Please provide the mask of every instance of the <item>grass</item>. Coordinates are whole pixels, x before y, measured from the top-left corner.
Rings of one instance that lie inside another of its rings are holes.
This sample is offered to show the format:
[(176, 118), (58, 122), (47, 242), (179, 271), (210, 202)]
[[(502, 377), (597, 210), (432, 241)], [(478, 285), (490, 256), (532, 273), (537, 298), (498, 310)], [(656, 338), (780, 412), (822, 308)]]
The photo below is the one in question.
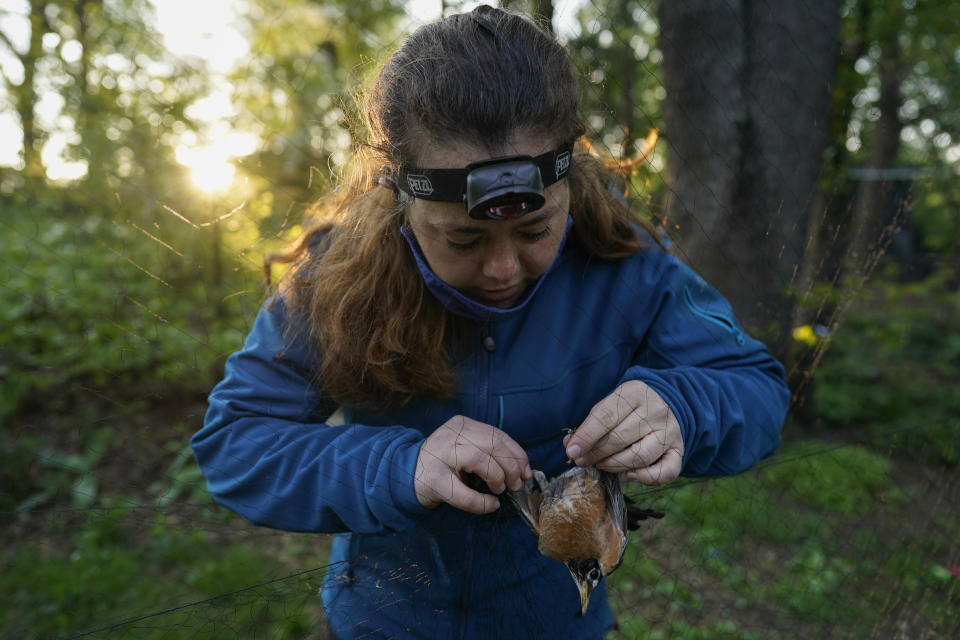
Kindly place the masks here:
[[(192, 529), (183, 522), (173, 522), (163, 513), (152, 515), (146, 523), (138, 510), (113, 509), (87, 514), (80, 526), (63, 522), (38, 541), (26, 541), (5, 559), (0, 595), (4, 605), (0, 623), (5, 638), (49, 638), (102, 629), (95, 637), (171, 638), (178, 637), (230, 638), (259, 636), (277, 638), (300, 638), (316, 626), (319, 613), (317, 593), (323, 574), (323, 556), (307, 557), (296, 544), (265, 553), (266, 549), (292, 537), (288, 536), (246, 541), (223, 545), (211, 531), (216, 519), (201, 513), (206, 529)], [(305, 560), (316, 569), (287, 580), (271, 581), (294, 573)], [(243, 526), (231, 518), (216, 528), (237, 528)]]
[[(960, 580), (953, 575), (960, 518), (945, 501), (929, 495), (894, 460), (863, 447), (803, 439), (787, 445), (780, 455), (756, 470), (730, 478), (687, 481), (642, 496), (667, 515), (660, 521), (648, 521), (634, 534), (622, 567), (610, 577), (610, 593), (619, 621), (612, 638), (699, 640), (825, 638), (883, 638), (894, 624), (948, 638), (960, 630)], [(322, 620), (318, 595), (326, 554), (327, 537), (287, 534), (250, 527), (223, 510), (209, 505), (193, 483), (192, 466), (177, 448), (169, 446), (163, 479), (150, 486), (157, 508), (123, 508), (131, 499), (100, 493), (98, 503), (107, 507), (38, 511), (34, 517), (15, 516), (5, 535), (0, 597), (5, 604), (0, 619), (3, 638), (48, 638), (97, 631), (92, 637), (171, 638), (298, 638), (312, 635)], [(946, 468), (938, 480), (956, 492), (956, 473)]]
[(687, 484), (680, 489), (653, 494), (655, 506), (668, 514), (632, 543), (626, 563), (610, 578), (619, 620), (618, 637), (699, 639), (750, 638), (876, 638), (874, 626), (889, 632), (894, 617), (906, 615), (914, 626), (949, 638), (960, 629), (960, 581), (932, 558), (948, 558), (960, 523), (946, 508), (936, 509), (940, 521), (923, 529), (914, 526), (918, 504), (910, 502), (891, 459), (863, 448), (811, 440), (792, 443), (775, 460), (756, 471), (734, 477)]
[(844, 317), (843, 324), (830, 337), (829, 349), (816, 372), (814, 400), (816, 414), (825, 426), (835, 429), (853, 429), (878, 449), (896, 451), (896, 456), (938, 466), (960, 468), (960, 395), (956, 391), (956, 380), (960, 379), (960, 335), (956, 330), (956, 318), (960, 308), (960, 294), (952, 284), (953, 274), (946, 270), (920, 282), (903, 284), (881, 280), (871, 283), (864, 289), (856, 306)]

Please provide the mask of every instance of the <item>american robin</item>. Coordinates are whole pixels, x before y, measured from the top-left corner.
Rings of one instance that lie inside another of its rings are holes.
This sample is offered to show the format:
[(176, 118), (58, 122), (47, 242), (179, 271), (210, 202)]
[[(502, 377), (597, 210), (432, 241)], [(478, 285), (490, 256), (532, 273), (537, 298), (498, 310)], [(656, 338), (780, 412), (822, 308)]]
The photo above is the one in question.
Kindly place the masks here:
[(548, 482), (542, 472), (534, 471), (533, 477), (521, 491), (510, 492), (510, 497), (520, 514), (538, 537), (538, 548), (543, 555), (562, 562), (567, 566), (579, 590), (581, 599), (581, 616), (587, 612), (590, 595), (604, 576), (608, 575), (619, 566), (627, 543), (627, 509), (618, 476), (591, 467), (574, 467)]

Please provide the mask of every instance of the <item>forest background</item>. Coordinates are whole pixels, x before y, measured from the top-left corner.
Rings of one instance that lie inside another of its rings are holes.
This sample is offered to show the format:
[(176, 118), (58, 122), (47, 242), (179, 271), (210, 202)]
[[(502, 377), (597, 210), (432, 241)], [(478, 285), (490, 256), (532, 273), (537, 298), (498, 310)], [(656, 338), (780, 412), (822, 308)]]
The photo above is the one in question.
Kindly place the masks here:
[[(756, 470), (732, 478), (677, 482), (658, 490), (633, 489), (634, 498), (667, 514), (638, 532), (610, 586), (621, 638), (950, 638), (960, 634), (960, 273), (960, 5), (929, 0), (815, 0), (771, 6), (752, 0), (502, 2), (539, 16), (567, 43), (581, 79), (588, 143), (621, 171), (623, 190), (637, 211), (663, 229), (678, 253), (728, 296), (746, 325), (786, 362), (794, 395), (783, 448)], [(228, 354), (239, 347), (264, 296), (262, 258), (296, 239), (310, 203), (334, 187), (353, 146), (364, 140), (354, 121), (353, 92), (418, 23), (477, 3), (376, 0), (241, 0), (163, 8), (145, 0), (3, 0), (0, 4), (0, 594), (1, 637), (323, 637), (318, 595), (328, 538), (253, 528), (212, 503), (187, 445)], [(200, 23), (215, 44), (191, 49), (180, 32)]]

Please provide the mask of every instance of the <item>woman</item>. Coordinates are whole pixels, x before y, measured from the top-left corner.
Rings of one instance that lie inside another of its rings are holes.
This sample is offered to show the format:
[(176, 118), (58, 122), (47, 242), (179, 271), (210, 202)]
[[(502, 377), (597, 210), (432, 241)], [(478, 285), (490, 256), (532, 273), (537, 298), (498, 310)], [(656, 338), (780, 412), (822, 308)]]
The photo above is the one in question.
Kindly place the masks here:
[(571, 151), (584, 129), (577, 115), (577, 85), (564, 50), (527, 18), (485, 6), (418, 29), (385, 64), (365, 102), (370, 144), (358, 157), (353, 182), (328, 205), (330, 221), (303, 237), (277, 295), (262, 309), (242, 350), (228, 359), (225, 379), (213, 390), (204, 427), (191, 442), (215, 499), (257, 524), (288, 530), (336, 533), (322, 596), (329, 623), (338, 637), (600, 637), (613, 625), (602, 583), (584, 615), (565, 566), (538, 553), (534, 536), (498, 495), (520, 488), (536, 468), (553, 477), (573, 463), (595, 466), (647, 485), (666, 483), (680, 475), (739, 473), (776, 449), (788, 399), (781, 365), (740, 328), (724, 298), (652, 240), (655, 236), (610, 189), (610, 177), (591, 155)]

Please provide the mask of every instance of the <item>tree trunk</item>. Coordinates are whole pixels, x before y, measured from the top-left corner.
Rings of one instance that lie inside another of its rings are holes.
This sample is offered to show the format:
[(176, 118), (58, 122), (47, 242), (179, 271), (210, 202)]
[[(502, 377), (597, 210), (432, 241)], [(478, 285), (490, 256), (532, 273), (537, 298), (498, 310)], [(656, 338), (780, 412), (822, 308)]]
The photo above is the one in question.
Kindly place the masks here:
[(795, 283), (805, 242), (810, 206), (815, 196), (829, 114), (829, 85), (833, 77), (839, 26), (838, 0), (812, 0), (802, 3), (764, 3), (751, 0), (718, 3), (707, 0), (661, 0), (658, 8), (666, 101), (664, 107), (668, 192), (665, 220), (675, 233), (679, 255), (727, 296), (744, 325), (760, 333), (779, 356), (785, 356), (791, 329), (793, 303), (787, 293)]
[[(852, 195), (846, 170), (850, 163), (846, 142), (853, 113), (852, 102), (860, 86), (857, 82), (839, 76), (832, 92), (828, 145), (825, 155), (824, 175), (829, 179), (825, 185), (822, 180), (808, 229), (808, 242), (801, 269), (798, 290), (808, 292), (816, 281), (838, 284), (842, 264), (850, 242), (850, 222), (852, 207)], [(867, 54), (870, 43), (869, 32), (873, 11), (872, 3), (864, 0), (857, 3), (856, 9), (855, 30), (838, 47), (837, 74), (852, 74), (856, 61)], [(822, 316), (832, 311), (827, 309), (818, 309), (812, 314), (798, 310), (798, 324), (828, 319)]]
[(858, 279), (867, 278), (902, 219), (903, 207), (887, 216), (895, 182), (892, 177), (885, 175), (885, 170), (893, 169), (898, 158), (900, 134), (902, 127), (898, 113), (901, 102), (900, 84), (903, 76), (903, 66), (897, 40), (895, 36), (883, 42), (880, 64), (880, 94), (878, 106), (880, 115), (869, 143), (866, 171), (860, 184), (851, 222), (852, 234), (843, 267), (843, 274)]
[(45, 3), (41, 0), (30, 0), (30, 26), (31, 30), (28, 52), (19, 58), (24, 70), (23, 82), (16, 92), (16, 108), (21, 123), (24, 164), (23, 174), (29, 179), (45, 177), (45, 171), (41, 156), (42, 134), (36, 127), (35, 108), (37, 101), (37, 93), (35, 83), (35, 75), (37, 63), (43, 57), (43, 47), (42, 43), (45, 21), (44, 11)]
[[(98, 157), (97, 149), (102, 149), (103, 132), (90, 125), (97, 108), (97, 101), (94, 93), (98, 88), (91, 92), (88, 80), (93, 45), (90, 41), (88, 26), (88, 10), (94, 3), (89, 0), (76, 0), (73, 6), (74, 17), (77, 31), (76, 37), (81, 46), (81, 53), (75, 78), (75, 83), (78, 108), (76, 114), (76, 129), (80, 137), (80, 146), (85, 157), (90, 160)], [(105, 180), (101, 163), (94, 161), (88, 161), (87, 181), (100, 186)]]

